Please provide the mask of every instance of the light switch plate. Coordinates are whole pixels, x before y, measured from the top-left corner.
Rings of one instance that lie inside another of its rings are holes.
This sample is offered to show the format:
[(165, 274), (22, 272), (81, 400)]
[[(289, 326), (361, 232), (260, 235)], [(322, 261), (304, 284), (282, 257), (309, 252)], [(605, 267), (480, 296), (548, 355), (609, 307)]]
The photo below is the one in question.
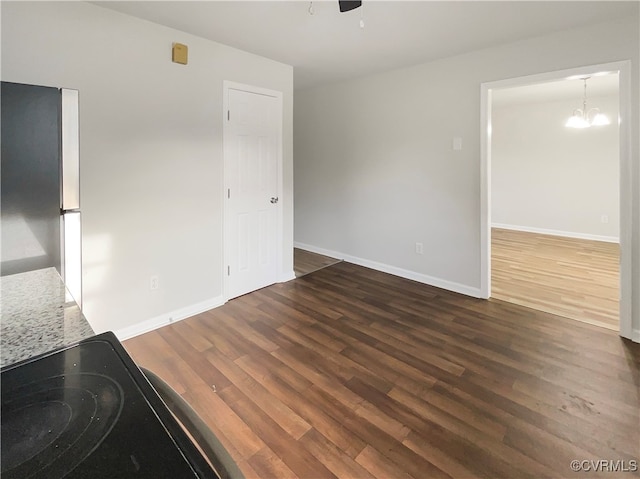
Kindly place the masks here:
[(462, 150), (462, 138), (460, 137), (454, 137), (453, 140), (453, 150)]

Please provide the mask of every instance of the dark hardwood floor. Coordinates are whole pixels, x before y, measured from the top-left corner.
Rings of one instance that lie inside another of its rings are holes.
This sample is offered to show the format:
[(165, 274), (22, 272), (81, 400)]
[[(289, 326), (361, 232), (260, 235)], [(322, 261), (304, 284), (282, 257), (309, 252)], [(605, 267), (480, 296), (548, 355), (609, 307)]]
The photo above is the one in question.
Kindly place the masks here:
[(294, 270), (296, 277), (300, 277), (328, 266), (332, 265), (341, 261), (340, 259), (318, 254), (298, 248), (294, 248)]
[(248, 478), (443, 478), (640, 477), (639, 472), (572, 472), (571, 461), (621, 460), (620, 466), (631, 468), (640, 457), (640, 345), (623, 340), (612, 331), (497, 300), (474, 299), (342, 262), (295, 280), (240, 297), (219, 308), (124, 342), (127, 349), (139, 364), (156, 372), (189, 401), (222, 441)]

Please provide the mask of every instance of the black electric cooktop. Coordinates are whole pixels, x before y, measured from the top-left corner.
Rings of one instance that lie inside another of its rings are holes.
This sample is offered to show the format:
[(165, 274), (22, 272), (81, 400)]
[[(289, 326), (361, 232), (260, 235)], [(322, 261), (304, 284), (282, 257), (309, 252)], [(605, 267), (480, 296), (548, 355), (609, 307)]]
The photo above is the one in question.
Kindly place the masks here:
[(69, 347), (9, 366), (1, 371), (1, 451), (0, 476), (4, 479), (110, 478), (218, 478), (183, 431), (146, 379), (112, 333), (104, 333)]

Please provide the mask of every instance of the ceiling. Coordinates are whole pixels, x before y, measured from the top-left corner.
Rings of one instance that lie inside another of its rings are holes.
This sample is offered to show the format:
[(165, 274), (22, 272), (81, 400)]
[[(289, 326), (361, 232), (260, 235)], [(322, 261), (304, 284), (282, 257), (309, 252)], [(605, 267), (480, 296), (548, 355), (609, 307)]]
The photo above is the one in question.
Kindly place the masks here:
[[(340, 14), (336, 0), (313, 1), (314, 15), (309, 14), (309, 1), (237, 1), (108, 1), (92, 3), (247, 51), (294, 66), (294, 85), (299, 89), (403, 67), (553, 32), (628, 16), (638, 11), (637, 2), (595, 1), (534, 1), (384, 1), (364, 0), (362, 8)], [(362, 15), (366, 27), (358, 26)]]
[[(567, 100), (575, 100), (576, 107), (580, 106), (584, 91), (584, 82), (580, 79), (571, 78), (529, 85), (492, 90), (492, 107), (502, 107), (526, 103), (537, 103)], [(619, 76), (617, 72), (605, 74), (601, 73), (587, 79), (587, 92), (588, 98), (592, 98), (619, 94)]]

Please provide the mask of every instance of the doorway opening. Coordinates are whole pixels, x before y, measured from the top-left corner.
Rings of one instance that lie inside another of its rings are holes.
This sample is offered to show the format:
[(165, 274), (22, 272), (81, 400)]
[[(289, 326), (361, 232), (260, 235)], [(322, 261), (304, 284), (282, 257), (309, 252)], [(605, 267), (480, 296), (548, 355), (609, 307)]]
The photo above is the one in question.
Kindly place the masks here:
[[(625, 337), (631, 338), (630, 289), (630, 187), (625, 174), (629, 167), (628, 148), (628, 118), (629, 92), (628, 62), (617, 62), (482, 84), (483, 143), (482, 148), (482, 297), (500, 299), (615, 330)], [(598, 107), (611, 118), (611, 125), (577, 130), (564, 127), (574, 108), (581, 107), (582, 96), (577, 81), (589, 77), (591, 106)]]

